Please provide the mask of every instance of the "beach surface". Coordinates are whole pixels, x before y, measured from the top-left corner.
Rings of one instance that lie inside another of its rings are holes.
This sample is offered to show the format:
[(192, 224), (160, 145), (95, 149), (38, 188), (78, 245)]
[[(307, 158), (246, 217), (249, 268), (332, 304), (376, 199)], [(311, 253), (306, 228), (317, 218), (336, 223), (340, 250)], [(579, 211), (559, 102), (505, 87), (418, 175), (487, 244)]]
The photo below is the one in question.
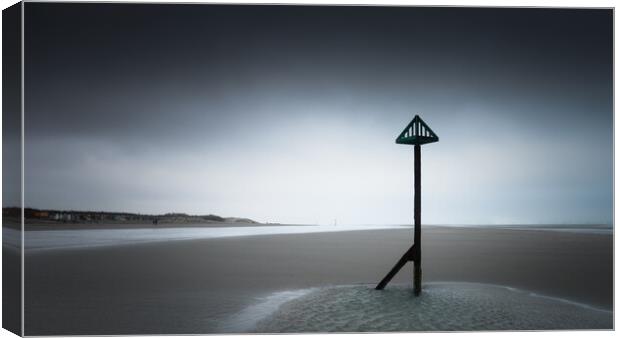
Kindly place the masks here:
[[(391, 228), (359, 231), (275, 234), (138, 243), (62, 249), (27, 251), (25, 258), (25, 326), (27, 335), (188, 334), (239, 332), (307, 331), (301, 324), (307, 320), (302, 312), (296, 319), (300, 324), (285, 327), (268, 322), (277, 317), (278, 309), (290, 306), (304, 297), (319, 297), (343, 286), (355, 286), (349, 294), (360, 297), (382, 278), (412, 244), (413, 230), (405, 228)], [(567, 306), (573, 304), (584, 310), (583, 318), (590, 318), (587, 311), (597, 311), (604, 319), (597, 317), (590, 321), (593, 329), (612, 329), (609, 318), (613, 307), (613, 236), (607, 234), (554, 231), (423, 226), (423, 297), (430, 299), (439, 282), (454, 284), (462, 296), (467, 288), (458, 287), (463, 282), (515, 288), (526, 298), (532, 293), (548, 297), (542, 307), (551, 316), (555, 307), (553, 302)], [(412, 268), (409, 263), (385, 289), (401, 292), (411, 284)], [(395, 330), (429, 330), (428, 326), (409, 326)], [(551, 319), (542, 329), (554, 329)], [(474, 329), (498, 329), (491, 325)], [(412, 297), (402, 297), (403, 302), (410, 302)], [(354, 326), (342, 326), (349, 330), (356, 331)], [(506, 299), (511, 300), (519, 297), (511, 294)], [(376, 328), (380, 331), (385, 327), (377, 323)], [(469, 299), (471, 292), (459, 299)]]

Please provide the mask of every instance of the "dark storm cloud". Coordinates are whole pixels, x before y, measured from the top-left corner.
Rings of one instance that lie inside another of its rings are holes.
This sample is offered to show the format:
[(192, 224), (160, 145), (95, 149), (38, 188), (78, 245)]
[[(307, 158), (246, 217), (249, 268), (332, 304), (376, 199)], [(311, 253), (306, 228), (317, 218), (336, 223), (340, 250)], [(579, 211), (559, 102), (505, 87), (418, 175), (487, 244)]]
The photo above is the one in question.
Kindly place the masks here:
[[(389, 143), (415, 112), (421, 112), (442, 137), (431, 156), (462, 159), (461, 170), (472, 173), (478, 163), (487, 161), (522, 164), (535, 158), (537, 171), (516, 179), (511, 173), (524, 168), (495, 168), (498, 179), (488, 192), (514, 207), (496, 206), (500, 213), (532, 216), (507, 218), (530, 221), (611, 220), (612, 72), (612, 10), (367, 7), (106, 4), (26, 4), (26, 133), (32, 151), (28, 158), (36, 187), (30, 188), (32, 203), (42, 207), (54, 202), (60, 207), (113, 208), (152, 210), (184, 208), (177, 202), (192, 191), (191, 184), (175, 193), (158, 193), (148, 180), (138, 185), (140, 173), (149, 172), (156, 181), (166, 180), (169, 192), (183, 185), (175, 175), (197, 175), (204, 181), (215, 180), (241, 158), (252, 158), (265, 167), (262, 180), (278, 179), (269, 175), (279, 170), (273, 163), (289, 168), (297, 161), (312, 161), (309, 166), (332, 160), (334, 168), (315, 168), (317, 182), (349, 169), (343, 159), (368, 169), (375, 158), (389, 162), (404, 150)], [(245, 189), (238, 187), (224, 197), (221, 189), (193, 198), (229, 206), (230, 213), (274, 214), (281, 200), (263, 206), (264, 213), (239, 207)], [(375, 199), (369, 197), (335, 212), (356, 222), (406, 221), (385, 206), (377, 206), (377, 211), (356, 218), (350, 215)], [(126, 164), (130, 176), (93, 178), (91, 170), (102, 163)], [(517, 210), (523, 194), (534, 194), (547, 202), (553, 211)], [(77, 177), (83, 189), (55, 201), (53, 192)], [(342, 153), (296, 158), (319, 146), (333, 147), (337, 141)], [(114, 187), (129, 187), (134, 199), (111, 203)], [(459, 186), (440, 196), (450, 209), (458, 208)], [(479, 205), (466, 213), (471, 222), (488, 220), (488, 210)], [(376, 167), (360, 180), (383, 180), (390, 167)], [(233, 186), (250, 175), (241, 169), (226, 180)], [(553, 209), (551, 201), (566, 195), (565, 189), (572, 189), (570, 201)], [(355, 157), (346, 155), (362, 144), (368, 148), (381, 145)], [(303, 181), (303, 172), (290, 169), (291, 181)], [(489, 155), (485, 158), (464, 155), (473, 148)], [(360, 192), (348, 186), (352, 191), (324, 193), (343, 197)], [(300, 185), (295, 192), (282, 189), (280, 199), (306, 189)], [(162, 172), (156, 175), (151, 170), (145, 163), (158, 163)], [(444, 173), (456, 181), (463, 174), (454, 170)], [(316, 203), (312, 196), (298, 200), (300, 204)], [(300, 221), (314, 221), (300, 209)], [(527, 182), (544, 189), (527, 191)], [(385, 193), (386, 186), (377, 185), (376, 195)], [(160, 204), (146, 202), (147, 196), (160, 199)], [(409, 198), (410, 192), (396, 188), (398, 193)], [(88, 196), (91, 191), (101, 191), (97, 198)], [(485, 152), (486, 142), (497, 147)], [(162, 166), (161, 157), (171, 161)]]

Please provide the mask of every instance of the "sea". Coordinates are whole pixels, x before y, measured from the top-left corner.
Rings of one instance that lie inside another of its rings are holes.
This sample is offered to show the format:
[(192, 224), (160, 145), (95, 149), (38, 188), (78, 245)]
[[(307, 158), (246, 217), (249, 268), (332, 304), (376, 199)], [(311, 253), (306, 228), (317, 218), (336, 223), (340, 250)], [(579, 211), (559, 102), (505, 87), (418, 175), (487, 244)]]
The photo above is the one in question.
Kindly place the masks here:
[[(412, 225), (282, 225), (256, 226), (227, 226), (222, 225), (215, 227), (204, 227), (144, 228), (98, 229), (44, 230), (24, 231), (24, 250), (28, 253), (48, 250), (96, 247), (170, 241), (268, 235), (322, 233), (337, 232), (399, 229), (412, 228)], [(552, 231), (575, 233), (607, 235), (613, 234), (613, 225), (568, 225), (433, 225), (444, 227), (469, 227), (495, 229)], [(3, 232), (3, 245), (17, 250), (21, 241), (21, 233), (17, 230), (4, 227)]]

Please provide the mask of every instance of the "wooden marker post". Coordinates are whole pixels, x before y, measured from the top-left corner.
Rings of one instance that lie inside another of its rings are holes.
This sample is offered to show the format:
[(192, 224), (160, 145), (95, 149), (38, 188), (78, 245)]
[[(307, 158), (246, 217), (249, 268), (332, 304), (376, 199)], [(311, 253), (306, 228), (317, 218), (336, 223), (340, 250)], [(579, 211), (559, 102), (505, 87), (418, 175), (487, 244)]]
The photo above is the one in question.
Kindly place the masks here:
[(421, 148), (419, 144), (414, 145), (414, 245), (414, 254), (413, 258), (414, 266), (414, 293), (417, 297), (421, 291)]
[(414, 118), (397, 138), (395, 143), (414, 145), (414, 243), (376, 287), (377, 290), (382, 290), (389, 282), (408, 261), (413, 261), (414, 265), (413, 273), (414, 295), (419, 296), (421, 292), (421, 144), (437, 142), (439, 138), (417, 114)]

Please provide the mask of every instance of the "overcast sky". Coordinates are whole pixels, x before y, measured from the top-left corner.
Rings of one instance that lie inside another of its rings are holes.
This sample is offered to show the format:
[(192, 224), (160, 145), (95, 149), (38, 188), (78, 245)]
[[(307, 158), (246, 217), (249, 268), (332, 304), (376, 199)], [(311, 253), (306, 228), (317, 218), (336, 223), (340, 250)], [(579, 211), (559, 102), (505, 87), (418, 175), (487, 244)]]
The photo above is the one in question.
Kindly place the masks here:
[(147, 213), (179, 212), (247, 217), (264, 222), (342, 224), (413, 223), (413, 148), (393, 141), (417, 112), (441, 139), (422, 148), (422, 223), (611, 223), (613, 208), (612, 10), (331, 7), (210, 5), (64, 4), (25, 3), (26, 206), (38, 208), (120, 211)]

